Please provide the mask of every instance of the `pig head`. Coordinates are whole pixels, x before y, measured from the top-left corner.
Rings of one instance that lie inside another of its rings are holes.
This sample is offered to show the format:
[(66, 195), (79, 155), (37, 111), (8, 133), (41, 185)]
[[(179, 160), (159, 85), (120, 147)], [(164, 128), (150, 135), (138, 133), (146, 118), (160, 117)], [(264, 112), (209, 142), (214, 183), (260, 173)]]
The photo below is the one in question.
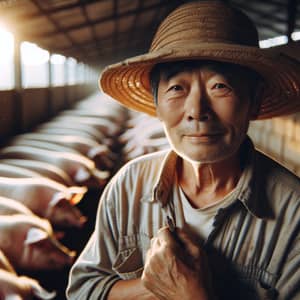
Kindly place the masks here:
[(76, 253), (71, 251), (59, 242), (54, 236), (51, 224), (46, 220), (34, 216), (20, 215), (13, 215), (11, 216), (1, 216), (0, 221), (0, 248), (11, 263), (16, 269), (35, 271), (42, 270), (57, 270), (69, 266), (73, 263)]
[(43, 299), (45, 300), (54, 298), (56, 294), (55, 292), (48, 292), (40, 285), (38, 281), (28, 277), (24, 276), (18, 276), (17, 274), (4, 270), (0, 269), (0, 300), (20, 300)]
[(86, 219), (74, 204), (78, 203), (80, 201), (87, 190), (87, 187), (67, 187), (52, 180), (45, 178), (13, 178), (0, 177), (0, 196), (13, 199), (21, 203), (29, 209), (35, 214), (41, 217), (49, 219), (49, 220), (53, 225), (61, 227), (80, 227), (85, 223)]

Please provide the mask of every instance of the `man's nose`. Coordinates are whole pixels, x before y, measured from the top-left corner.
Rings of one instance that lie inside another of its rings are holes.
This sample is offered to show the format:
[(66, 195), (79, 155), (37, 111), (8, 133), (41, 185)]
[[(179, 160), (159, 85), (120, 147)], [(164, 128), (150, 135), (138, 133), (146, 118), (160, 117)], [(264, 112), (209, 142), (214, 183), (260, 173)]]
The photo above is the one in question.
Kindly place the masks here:
[(186, 109), (185, 109), (187, 117), (189, 121), (196, 120), (201, 122), (205, 122), (209, 120), (210, 118), (210, 113), (208, 100), (205, 94), (206, 93), (203, 93), (199, 90), (198, 90), (191, 93), (190, 94), (186, 100)]

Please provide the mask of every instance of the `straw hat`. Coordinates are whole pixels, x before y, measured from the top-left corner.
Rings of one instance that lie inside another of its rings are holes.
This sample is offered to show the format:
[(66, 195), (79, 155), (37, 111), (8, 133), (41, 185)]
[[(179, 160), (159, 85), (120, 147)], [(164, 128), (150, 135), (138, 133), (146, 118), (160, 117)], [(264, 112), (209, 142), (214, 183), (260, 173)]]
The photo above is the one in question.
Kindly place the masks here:
[(194, 2), (183, 5), (173, 11), (161, 24), (154, 37), (149, 53), (135, 57), (107, 67), (102, 73), (99, 80), (100, 87), (104, 93), (110, 96), (129, 108), (155, 116), (156, 112), (153, 96), (150, 88), (149, 73), (156, 63), (180, 60), (212, 60), (233, 63), (249, 67), (261, 74), (265, 81), (264, 90), (258, 119), (264, 119), (296, 112), (300, 110), (300, 64), (275, 49), (259, 49), (257, 31), (251, 20), (242, 12), (219, 1), (206, 1), (204, 2)]

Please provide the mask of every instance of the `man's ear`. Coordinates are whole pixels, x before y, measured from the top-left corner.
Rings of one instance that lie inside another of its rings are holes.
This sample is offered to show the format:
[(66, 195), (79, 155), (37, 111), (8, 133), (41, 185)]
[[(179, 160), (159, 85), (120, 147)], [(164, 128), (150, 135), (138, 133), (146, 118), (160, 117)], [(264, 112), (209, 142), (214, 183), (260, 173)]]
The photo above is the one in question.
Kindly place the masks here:
[(259, 114), (263, 97), (264, 91), (264, 81), (262, 80), (258, 82), (256, 86), (256, 90), (253, 96), (253, 98), (251, 102), (250, 119), (253, 120), (257, 119), (257, 117)]

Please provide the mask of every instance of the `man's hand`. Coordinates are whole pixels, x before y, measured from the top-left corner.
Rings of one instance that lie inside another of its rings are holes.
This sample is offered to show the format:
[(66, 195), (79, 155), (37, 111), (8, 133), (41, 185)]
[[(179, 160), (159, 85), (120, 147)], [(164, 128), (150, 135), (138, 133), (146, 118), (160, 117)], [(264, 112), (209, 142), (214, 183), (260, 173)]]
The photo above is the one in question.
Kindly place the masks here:
[[(182, 230), (178, 229), (173, 233), (166, 227), (160, 230), (157, 235), (151, 241), (151, 246), (147, 253), (144, 271), (141, 279), (145, 287), (162, 300), (203, 300), (212, 299), (210, 288), (210, 272), (208, 268), (207, 260), (205, 254), (198, 245), (192, 240), (191, 236)], [(174, 234), (178, 234), (175, 239)]]

